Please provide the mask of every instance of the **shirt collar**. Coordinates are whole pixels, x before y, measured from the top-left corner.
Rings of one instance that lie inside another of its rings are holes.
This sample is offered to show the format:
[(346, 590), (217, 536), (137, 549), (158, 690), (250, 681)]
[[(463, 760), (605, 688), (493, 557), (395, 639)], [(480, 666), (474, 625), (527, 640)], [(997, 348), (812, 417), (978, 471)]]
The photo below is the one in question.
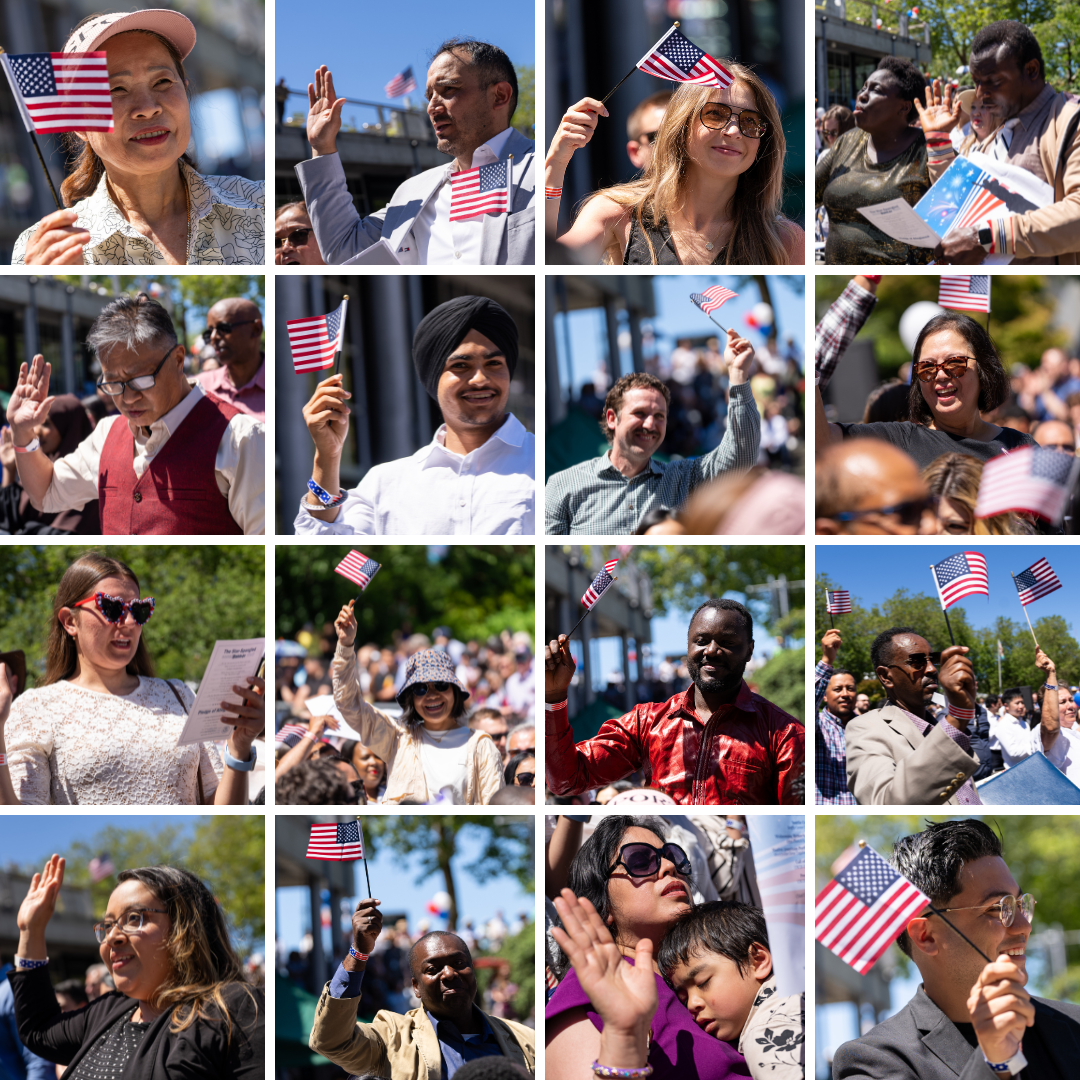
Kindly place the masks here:
[(445, 423), (440, 426), (429, 444), (418, 452), (417, 457), (425, 467), (433, 462), (435, 455), (448, 455), (457, 461), (466, 461), (486, 451), (501, 453), (503, 448), (492, 445), (498, 442), (509, 448), (520, 448), (523, 444), (527, 432), (519, 420), (511, 412), (500, 427), (483, 445), (463, 456), (446, 448), (445, 443), (447, 428)]
[[(425, 1014), (439, 1038), (441, 1031), (445, 1030), (447, 1035), (459, 1041), (464, 1041), (465, 1037), (452, 1021), (437, 1018), (429, 1011), (425, 1010)], [(478, 1019), (481, 1029), (479, 1033), (482, 1042), (494, 1038), (494, 1033), (484, 1014), (474, 1003), (472, 1009), (474, 1017)]]
[[(212, 387), (227, 386), (237, 393), (249, 388), (265, 389), (265, 355), (260, 353), (260, 364), (254, 376), (247, 382), (241, 386), (234, 387), (228, 375), (228, 367), (224, 365), (209, 374), (217, 376), (208, 382)], [(205, 381), (200, 385), (206, 385)]]
[[(595, 460), (594, 461), (596, 474), (601, 475), (610, 470), (621, 476), (621, 472), (614, 465), (610, 458), (610, 450)], [(662, 469), (650, 455), (649, 463), (646, 469), (632, 477), (628, 481), (635, 480), (647, 473), (658, 474), (662, 474)]]
[(145, 437), (142, 427), (135, 426), (128, 422), (129, 429), (131, 429), (136, 440), (141, 444), (161, 441), (172, 436), (194, 408), (205, 395), (204, 389), (197, 382), (180, 402), (172, 409), (150, 425), (150, 437)]
[(1007, 125), (1020, 126), (1027, 130), (1030, 121), (1036, 118), (1048, 105), (1051, 99), (1058, 93), (1047, 83), (1033, 101), (1016, 115)]
[[(513, 130), (512, 126), (508, 127), (479, 146), (473, 151), (472, 160), (470, 168), (475, 168), (480, 166), (494, 163), (500, 160), (506, 144)], [(446, 176), (452, 175), (456, 171), (456, 163), (452, 161), (446, 165)]]

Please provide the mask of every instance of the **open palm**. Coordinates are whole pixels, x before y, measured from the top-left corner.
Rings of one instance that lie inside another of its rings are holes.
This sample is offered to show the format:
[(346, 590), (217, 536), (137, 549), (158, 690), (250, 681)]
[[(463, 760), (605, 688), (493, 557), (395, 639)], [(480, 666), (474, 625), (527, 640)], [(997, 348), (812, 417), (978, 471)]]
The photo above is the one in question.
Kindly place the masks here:
[(7, 418), (15, 438), (16, 445), (22, 446), (27, 444), (33, 436), (34, 429), (44, 421), (49, 414), (54, 398), (49, 396), (49, 384), (51, 373), (51, 365), (45, 362), (43, 356), (37, 354), (30, 365), (22, 364), (15, 389), (11, 395), (7, 409)]
[(17, 916), (17, 926), (23, 932), (43, 931), (54, 911), (59, 890), (63, 882), (65, 864), (65, 860), (57, 855), (53, 855), (41, 873), (35, 873), (31, 881), (30, 888), (19, 909)]

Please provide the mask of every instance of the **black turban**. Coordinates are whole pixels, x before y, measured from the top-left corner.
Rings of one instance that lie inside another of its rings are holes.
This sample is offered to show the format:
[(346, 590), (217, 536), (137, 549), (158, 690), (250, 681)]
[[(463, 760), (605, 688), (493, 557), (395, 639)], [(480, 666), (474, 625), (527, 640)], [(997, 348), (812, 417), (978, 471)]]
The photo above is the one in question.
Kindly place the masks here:
[(413, 359), (418, 376), (431, 397), (437, 399), (437, 387), (447, 359), (470, 331), (475, 330), (489, 339), (503, 352), (511, 377), (514, 373), (518, 357), (518, 330), (513, 320), (503, 307), (488, 298), (470, 295), (458, 297), (435, 308), (419, 323), (413, 339)]

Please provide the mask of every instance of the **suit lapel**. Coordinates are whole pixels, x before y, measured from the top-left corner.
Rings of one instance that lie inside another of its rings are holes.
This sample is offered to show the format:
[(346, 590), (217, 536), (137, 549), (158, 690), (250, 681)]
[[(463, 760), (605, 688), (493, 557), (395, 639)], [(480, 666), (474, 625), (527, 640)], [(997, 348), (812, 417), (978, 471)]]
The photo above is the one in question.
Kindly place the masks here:
[(883, 717), (897, 735), (903, 739), (913, 749), (917, 749), (925, 737), (903, 711), (895, 706), (886, 706), (882, 711)]
[(954, 1075), (960, 1075), (972, 1053), (972, 1048), (954, 1024), (928, 997), (921, 985), (911, 1003), (911, 1010), (923, 1043)]
[[(426, 194), (416, 215), (409, 219), (401, 222), (393, 231), (388, 241), (393, 251), (397, 253), (403, 242), (412, 231), (416, 220), (424, 211), (439, 190), (443, 181), (441, 174), (433, 179), (432, 185)], [(412, 257), (401, 258), (401, 262), (416, 263), (415, 237), (411, 245), (412, 251), (408, 254)]]

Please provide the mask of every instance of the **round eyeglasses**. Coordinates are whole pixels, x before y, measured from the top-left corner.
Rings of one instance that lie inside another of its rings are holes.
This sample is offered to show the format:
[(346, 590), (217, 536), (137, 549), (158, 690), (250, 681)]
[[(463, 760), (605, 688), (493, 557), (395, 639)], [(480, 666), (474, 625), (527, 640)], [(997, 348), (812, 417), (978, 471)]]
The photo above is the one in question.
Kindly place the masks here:
[(1009, 894), (1004, 895), (998, 903), (986, 908), (981, 905), (945, 908), (929, 914), (941, 914), (952, 911), (963, 910), (983, 910), (985, 914), (997, 913), (1004, 928), (1008, 928), (1014, 923), (1018, 909), (1022, 914), (1027, 922), (1032, 922), (1036, 901), (1032, 894), (1026, 893), (1017, 898)]
[(685, 851), (679, 846), (672, 843), (666, 843), (661, 847), (654, 847), (644, 842), (631, 842), (620, 847), (619, 857), (609, 870), (609, 877), (613, 874), (618, 866), (623, 865), (630, 877), (645, 877), (658, 873), (663, 859), (672, 863), (677, 873), (687, 877), (691, 872), (691, 865)]
[(118, 926), (124, 934), (139, 933), (144, 928), (144, 913), (149, 912), (166, 914), (166, 910), (144, 907), (128, 909), (118, 920), (106, 919), (94, 925), (93, 929), (98, 943), (104, 943), (109, 937)]
[(727, 129), (733, 115), (737, 117), (737, 124), (740, 132), (746, 137), (757, 139), (764, 135), (769, 124), (759, 113), (745, 109), (736, 109), (723, 103), (708, 102), (700, 109), (699, 118), (702, 124), (711, 130), (723, 131)]

